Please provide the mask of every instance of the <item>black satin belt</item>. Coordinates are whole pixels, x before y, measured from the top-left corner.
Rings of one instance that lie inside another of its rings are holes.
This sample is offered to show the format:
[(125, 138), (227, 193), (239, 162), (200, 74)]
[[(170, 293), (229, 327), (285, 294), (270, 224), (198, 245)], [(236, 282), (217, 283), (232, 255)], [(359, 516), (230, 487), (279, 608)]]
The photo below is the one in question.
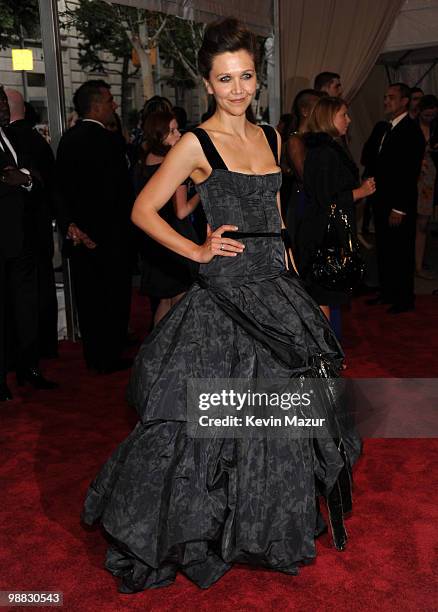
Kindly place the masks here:
[(226, 231), (220, 236), (228, 238), (242, 238), (263, 237), (280, 238), (282, 233), (278, 232), (252, 232)]

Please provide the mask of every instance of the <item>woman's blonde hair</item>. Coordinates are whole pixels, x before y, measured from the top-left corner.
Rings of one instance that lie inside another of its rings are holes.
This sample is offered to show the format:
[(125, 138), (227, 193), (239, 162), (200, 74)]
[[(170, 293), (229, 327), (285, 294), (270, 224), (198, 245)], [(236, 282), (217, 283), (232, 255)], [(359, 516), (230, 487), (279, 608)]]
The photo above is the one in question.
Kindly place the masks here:
[(328, 134), (333, 137), (339, 137), (339, 133), (334, 124), (334, 118), (337, 112), (339, 112), (343, 106), (348, 107), (346, 101), (341, 98), (336, 97), (324, 96), (319, 99), (313, 108), (309, 118), (307, 128), (309, 132), (323, 132)]

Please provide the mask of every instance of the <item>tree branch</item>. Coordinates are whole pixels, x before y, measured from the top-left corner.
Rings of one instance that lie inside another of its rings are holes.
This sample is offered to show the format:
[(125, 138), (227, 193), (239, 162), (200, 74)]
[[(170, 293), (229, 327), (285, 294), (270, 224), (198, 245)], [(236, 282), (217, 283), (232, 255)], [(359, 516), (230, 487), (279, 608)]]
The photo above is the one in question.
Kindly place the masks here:
[(168, 19), (168, 15), (166, 15), (162, 20), (160, 25), (158, 29), (152, 37), (151, 40), (152, 43), (156, 41), (159, 37), (161, 33), (165, 26)]

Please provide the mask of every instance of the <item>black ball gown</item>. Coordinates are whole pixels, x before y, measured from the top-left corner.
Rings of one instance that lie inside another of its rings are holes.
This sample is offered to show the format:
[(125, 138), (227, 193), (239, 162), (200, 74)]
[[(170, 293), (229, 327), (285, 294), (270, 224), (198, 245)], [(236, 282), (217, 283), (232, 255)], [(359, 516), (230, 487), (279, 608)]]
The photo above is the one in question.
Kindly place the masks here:
[[(122, 593), (169, 585), (179, 570), (202, 588), (207, 588), (236, 563), (247, 563), (296, 575), (299, 565), (315, 557), (315, 537), (323, 529), (318, 507), (318, 494), (326, 495), (335, 541), (340, 549), (346, 539), (341, 516), (350, 509), (349, 489), (350, 467), (360, 454), (360, 442), (353, 432), (345, 431), (341, 439), (289, 438), (236, 439), (230, 438), (199, 439), (187, 435), (186, 382), (188, 378), (286, 379), (301, 376), (318, 377), (326, 367), (339, 372), (343, 354), (327, 320), (305, 290), (299, 278), (285, 269), (280, 219), (276, 199), (281, 180), (280, 173), (252, 175), (229, 171), (205, 131), (197, 127), (194, 131), (213, 170), (209, 178), (197, 186), (210, 227), (216, 228), (223, 224), (236, 224), (246, 245), (244, 253), (234, 257), (215, 257), (210, 263), (201, 265), (199, 279), (145, 340), (135, 360), (128, 392), (129, 401), (141, 417), (133, 431), (111, 456), (88, 490), (82, 518), (89, 526), (99, 520), (111, 540), (106, 562), (107, 569), (120, 578)], [(276, 159), (276, 133), (270, 126), (263, 127), (266, 136)]]

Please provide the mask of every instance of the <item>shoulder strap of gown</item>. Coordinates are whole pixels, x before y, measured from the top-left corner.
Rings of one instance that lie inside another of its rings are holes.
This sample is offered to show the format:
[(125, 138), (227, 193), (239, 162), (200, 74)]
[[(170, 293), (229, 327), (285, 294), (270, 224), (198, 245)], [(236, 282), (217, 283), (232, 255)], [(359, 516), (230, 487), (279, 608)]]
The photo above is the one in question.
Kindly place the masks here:
[(275, 160), (277, 165), (279, 164), (278, 155), (278, 148), (277, 135), (275, 129), (271, 126), (262, 124), (260, 126), (264, 132), (269, 144)]
[(198, 127), (190, 130), (198, 139), (200, 143), (204, 153), (212, 169), (228, 169), (218, 152), (210, 137), (207, 132), (203, 129)]

